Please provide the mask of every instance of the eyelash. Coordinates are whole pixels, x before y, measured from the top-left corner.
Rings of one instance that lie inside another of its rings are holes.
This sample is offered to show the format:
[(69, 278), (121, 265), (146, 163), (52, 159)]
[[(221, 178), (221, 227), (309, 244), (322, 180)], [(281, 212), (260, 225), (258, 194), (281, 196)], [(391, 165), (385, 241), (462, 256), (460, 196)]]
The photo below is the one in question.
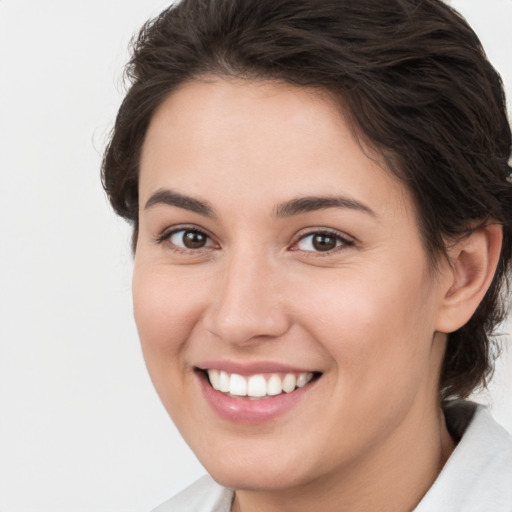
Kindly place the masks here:
[(336, 246), (332, 249), (324, 251), (317, 250), (303, 251), (308, 257), (320, 257), (329, 256), (355, 244), (354, 242), (336, 231), (323, 228), (310, 231), (300, 236), (297, 241), (293, 243), (291, 250), (296, 251), (302, 250), (293, 248), (309, 237), (322, 236), (333, 238), (336, 242)]
[(169, 241), (172, 250), (177, 252), (184, 253), (188, 254), (192, 252), (194, 253), (198, 253), (205, 249), (209, 249), (209, 246), (202, 247), (194, 249), (183, 247), (178, 246), (171, 241), (171, 237), (176, 234), (182, 232), (184, 233), (189, 232), (195, 233), (204, 236), (207, 240), (211, 241), (213, 239), (206, 232), (194, 226), (180, 226), (182, 227), (175, 228), (171, 230), (167, 230), (158, 235), (155, 241), (158, 244), (162, 244)]
[[(336, 231), (323, 228), (310, 231), (302, 235), (291, 245), (290, 250), (295, 251), (300, 251), (301, 249), (295, 248), (299, 243), (309, 237), (322, 236), (333, 237), (336, 241), (336, 246), (332, 249), (324, 251), (306, 250), (301, 251), (309, 257), (320, 257), (332, 255), (343, 248), (353, 246), (354, 242), (350, 240)], [(194, 253), (199, 253), (203, 250), (208, 249), (212, 246), (205, 246), (195, 249), (177, 246), (175, 243), (171, 242), (171, 237), (181, 232), (185, 233), (190, 232), (199, 234), (207, 238), (207, 240), (212, 241), (212, 237), (204, 231), (194, 226), (182, 226), (169, 231), (165, 231), (158, 235), (155, 241), (158, 244), (169, 242), (173, 251), (187, 254)]]

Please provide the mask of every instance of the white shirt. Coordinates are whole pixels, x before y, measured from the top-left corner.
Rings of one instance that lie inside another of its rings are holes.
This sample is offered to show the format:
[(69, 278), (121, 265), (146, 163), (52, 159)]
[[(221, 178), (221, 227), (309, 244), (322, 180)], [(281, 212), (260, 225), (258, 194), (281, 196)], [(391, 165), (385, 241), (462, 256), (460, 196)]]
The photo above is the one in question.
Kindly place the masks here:
[[(468, 402), (455, 402), (445, 409), (447, 424), (451, 434), (455, 437), (462, 437), (433, 485), (413, 512), (512, 512), (512, 436), (495, 422), (485, 407)], [(205, 476), (173, 498), (156, 508), (152, 512), (230, 512), (234, 492), (219, 485), (209, 476)]]

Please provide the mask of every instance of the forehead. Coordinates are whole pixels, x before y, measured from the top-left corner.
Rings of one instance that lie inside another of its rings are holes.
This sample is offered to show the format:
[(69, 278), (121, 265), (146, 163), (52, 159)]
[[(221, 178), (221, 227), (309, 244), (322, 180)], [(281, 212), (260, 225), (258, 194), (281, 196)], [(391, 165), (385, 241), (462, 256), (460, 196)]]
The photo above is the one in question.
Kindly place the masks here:
[(385, 166), (380, 156), (361, 144), (345, 119), (338, 103), (326, 92), (298, 87), (280, 82), (213, 79), (186, 83), (168, 97), (155, 112), (147, 133), (141, 157), (140, 194), (142, 203), (158, 187), (185, 189), (195, 194), (223, 198), (261, 195), (277, 202), (287, 200), (283, 195), (294, 196), (336, 193), (354, 196), (372, 195), (380, 208), (400, 208), (406, 213), (410, 213), (412, 205), (410, 197), (404, 186)]

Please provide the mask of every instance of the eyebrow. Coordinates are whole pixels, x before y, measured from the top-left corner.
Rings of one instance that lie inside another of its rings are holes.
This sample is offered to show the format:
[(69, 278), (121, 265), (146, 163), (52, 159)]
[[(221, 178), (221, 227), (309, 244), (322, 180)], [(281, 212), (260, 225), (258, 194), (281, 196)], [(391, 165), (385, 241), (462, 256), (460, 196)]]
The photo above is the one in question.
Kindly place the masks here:
[(281, 204), (277, 206), (274, 213), (276, 217), (281, 218), (331, 208), (341, 208), (359, 211), (370, 215), (376, 217), (375, 212), (366, 205), (354, 199), (342, 196), (329, 196), (325, 197), (307, 196), (308, 197), (297, 198)]
[[(366, 205), (354, 199), (342, 196), (307, 196), (294, 199), (277, 205), (274, 211), (274, 216), (278, 218), (283, 218), (315, 211), (333, 208), (341, 208), (359, 211), (370, 215), (376, 217), (375, 212)], [(160, 189), (153, 193), (146, 203), (144, 208), (148, 209), (156, 205), (162, 204), (177, 207), (211, 218), (216, 218), (214, 210), (208, 202), (196, 199), (176, 192), (168, 189)]]
[(153, 193), (146, 203), (144, 209), (148, 209), (156, 205), (163, 204), (180, 208), (197, 213), (203, 216), (213, 218), (215, 214), (213, 209), (208, 202), (199, 200), (167, 189), (160, 189)]

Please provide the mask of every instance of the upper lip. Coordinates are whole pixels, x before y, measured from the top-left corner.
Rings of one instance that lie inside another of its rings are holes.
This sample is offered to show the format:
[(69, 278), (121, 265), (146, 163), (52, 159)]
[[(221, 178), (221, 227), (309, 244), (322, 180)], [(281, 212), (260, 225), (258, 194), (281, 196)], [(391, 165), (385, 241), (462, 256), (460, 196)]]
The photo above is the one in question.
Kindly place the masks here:
[(233, 373), (241, 375), (251, 375), (265, 373), (296, 373), (317, 372), (309, 368), (303, 368), (277, 362), (268, 361), (248, 362), (241, 362), (225, 360), (214, 360), (210, 361), (204, 361), (194, 366), (201, 370), (215, 369), (229, 373)]

